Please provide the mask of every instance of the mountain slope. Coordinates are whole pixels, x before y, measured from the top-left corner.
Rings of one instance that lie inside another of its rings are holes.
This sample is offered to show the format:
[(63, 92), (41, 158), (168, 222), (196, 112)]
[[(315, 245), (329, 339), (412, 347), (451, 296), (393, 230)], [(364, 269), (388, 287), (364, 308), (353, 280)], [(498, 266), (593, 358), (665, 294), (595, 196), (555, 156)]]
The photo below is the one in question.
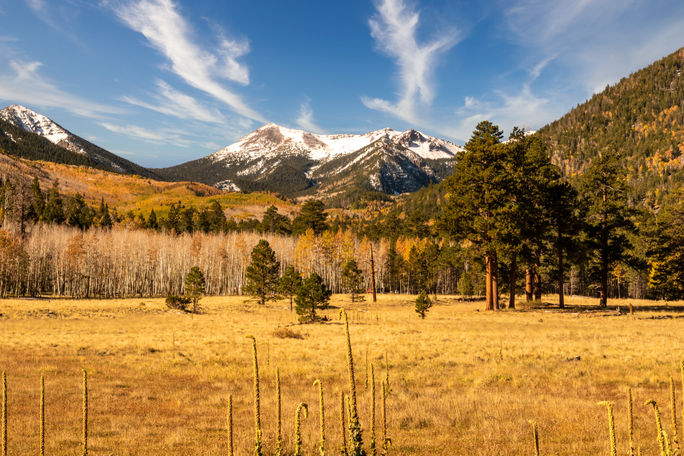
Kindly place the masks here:
[(601, 150), (612, 149), (620, 151), (627, 173), (633, 201), (655, 207), (662, 197), (684, 184), (684, 48), (680, 50), (625, 78), (575, 108), (558, 120), (541, 129), (541, 133), (553, 150), (553, 157), (567, 175), (571, 177), (582, 173)]
[(153, 172), (103, 149), (68, 131), (50, 119), (25, 107), (18, 105), (13, 105), (0, 110), (0, 147), (7, 153), (29, 159), (50, 161), (60, 163), (87, 166), (123, 174), (134, 174), (146, 177), (156, 177)]
[(285, 128), (274, 124), (268, 124), (251, 133), (232, 145), (206, 157), (169, 168), (153, 170), (167, 179), (190, 179), (228, 189), (240, 189), (245, 191), (268, 190), (294, 196), (314, 195), (324, 197), (348, 191), (371, 191), (392, 194), (414, 191), (431, 182), (436, 182), (449, 173), (451, 161), (462, 149), (453, 143), (428, 136), (414, 130), (400, 132), (389, 129), (375, 131), (362, 135), (341, 134), (337, 135), (318, 135), (304, 131)]

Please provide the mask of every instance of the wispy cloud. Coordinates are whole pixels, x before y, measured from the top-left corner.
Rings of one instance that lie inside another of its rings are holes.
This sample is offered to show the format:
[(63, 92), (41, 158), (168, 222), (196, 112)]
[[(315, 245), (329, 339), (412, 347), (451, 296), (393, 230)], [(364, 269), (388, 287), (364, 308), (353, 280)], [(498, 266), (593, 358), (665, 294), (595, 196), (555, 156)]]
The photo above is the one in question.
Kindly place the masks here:
[(316, 133), (324, 133), (323, 129), (315, 123), (314, 117), (313, 110), (310, 105), (310, 99), (307, 98), (300, 106), (300, 112), (296, 122), (298, 126), (308, 131)]
[(177, 130), (167, 129), (162, 129), (152, 130), (136, 125), (119, 125), (108, 122), (100, 122), (99, 125), (112, 132), (134, 138), (140, 139), (147, 142), (158, 144), (170, 144), (182, 147), (189, 147), (194, 146), (195, 142), (187, 138), (185, 134)]
[(398, 69), (400, 84), (399, 99), (394, 103), (385, 99), (364, 97), (362, 101), (368, 108), (383, 111), (409, 122), (416, 122), (418, 117), (417, 108), (421, 105), (429, 105), (434, 97), (433, 79), (434, 70), (439, 62), (437, 58), (457, 43), (458, 35), (454, 30), (440, 31), (441, 37), (424, 43), (419, 43), (418, 34), (420, 14), (412, 9), (402, 0), (379, 0), (376, 4), (376, 13), (369, 21), (372, 36), (379, 50), (394, 59)]
[[(565, 85), (574, 85), (589, 93), (602, 90), (606, 84), (614, 83), (622, 77), (680, 47), (684, 41), (684, 3), (665, 0), (586, 0), (549, 2), (540, 0), (513, 0), (506, 3), (504, 11), (504, 21), (508, 30), (507, 36), (516, 44), (522, 47), (528, 55), (534, 56), (542, 62), (552, 59), (554, 63), (561, 66), (568, 79)], [(666, 15), (653, 16), (653, 10), (669, 11)]]
[(63, 5), (53, 1), (49, 2), (45, 0), (25, 0), (26, 4), (41, 21), (57, 32), (65, 36), (78, 45), (82, 46), (83, 44), (77, 35), (73, 33), (72, 29), (69, 25), (74, 14), (77, 14), (78, 9), (69, 6), (74, 5)]
[(216, 109), (209, 109), (204, 107), (194, 98), (173, 88), (164, 81), (159, 80), (157, 83), (158, 93), (153, 96), (155, 103), (149, 103), (136, 98), (127, 96), (121, 99), (125, 102), (164, 114), (173, 116), (182, 119), (191, 119), (213, 123), (221, 123), (225, 122), (224, 116)]
[(563, 108), (559, 108), (550, 98), (535, 95), (527, 84), (519, 92), (512, 94), (501, 91), (495, 91), (492, 99), (466, 97), (463, 105), (453, 114), (458, 121), (456, 127), (441, 126), (441, 131), (451, 137), (464, 141), (469, 138), (476, 124), (483, 120), (491, 120), (506, 131), (510, 131), (514, 125), (530, 130), (536, 128), (561, 113)]
[(229, 106), (237, 114), (256, 121), (264, 121), (263, 117), (245, 103), (239, 95), (225, 87), (221, 80), (231, 81), (244, 85), (249, 84), (249, 72), (246, 66), (237, 60), (250, 51), (248, 42), (228, 39), (223, 36), (218, 37), (218, 46), (213, 50), (204, 49), (193, 40), (192, 28), (181, 14), (177, 5), (171, 0), (138, 0), (121, 4), (110, 4), (117, 16), (129, 27), (145, 36), (151, 46), (159, 51), (169, 60), (171, 70), (190, 85), (209, 94)]
[(0, 99), (6, 100), (10, 102), (35, 106), (60, 108), (81, 116), (101, 118), (106, 114), (116, 114), (121, 113), (121, 109), (92, 102), (72, 93), (63, 90), (38, 73), (42, 62), (32, 61), (28, 62), (19, 60), (11, 60), (9, 64), (11, 73), (0, 74)]

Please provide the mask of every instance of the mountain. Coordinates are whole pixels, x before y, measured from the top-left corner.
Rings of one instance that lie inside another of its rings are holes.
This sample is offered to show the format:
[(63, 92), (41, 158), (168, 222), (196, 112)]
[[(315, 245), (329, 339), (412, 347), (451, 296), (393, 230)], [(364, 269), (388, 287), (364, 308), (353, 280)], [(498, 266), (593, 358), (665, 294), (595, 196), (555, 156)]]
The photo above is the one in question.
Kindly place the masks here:
[(152, 178), (156, 177), (153, 172), (103, 149), (68, 131), (47, 117), (20, 105), (13, 105), (0, 110), (0, 149), (12, 155), (33, 160), (41, 160), (59, 163), (86, 166), (123, 174), (134, 174)]
[(593, 158), (602, 150), (611, 149), (619, 151), (626, 172), (633, 204), (656, 208), (667, 197), (684, 184), (684, 47), (670, 55), (624, 78), (614, 85), (595, 95), (559, 119), (542, 128), (540, 132), (551, 148), (554, 160), (570, 178), (580, 175), (590, 165)]
[(399, 132), (388, 128), (361, 135), (344, 134), (319, 135), (299, 130), (290, 129), (273, 124), (266, 124), (235, 143), (206, 157), (169, 168), (153, 170), (169, 180), (190, 179), (227, 189), (256, 190), (269, 190), (292, 196), (315, 195), (328, 198), (353, 191), (397, 194), (414, 191), (430, 183), (439, 181), (450, 172), (452, 160), (463, 149), (453, 143), (428, 136), (414, 130)]

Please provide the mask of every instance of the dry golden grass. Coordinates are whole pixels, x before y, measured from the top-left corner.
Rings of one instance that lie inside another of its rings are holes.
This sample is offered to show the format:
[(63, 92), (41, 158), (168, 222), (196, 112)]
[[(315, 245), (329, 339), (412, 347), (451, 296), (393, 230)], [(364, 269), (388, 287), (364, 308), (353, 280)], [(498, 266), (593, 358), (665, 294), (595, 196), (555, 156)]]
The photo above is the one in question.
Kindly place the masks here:
[[(318, 394), (313, 379), (323, 380), (327, 420), (326, 446), (328, 454), (339, 454), (339, 393), (347, 388), (345, 335), (335, 309), (326, 310), (331, 322), (299, 326), (285, 301), (262, 307), (235, 297), (203, 298), (204, 314), (194, 315), (167, 310), (162, 299), (92, 300), (0, 300), (0, 370), (8, 371), (9, 409), (9, 455), (39, 453), (40, 375), (45, 375), (46, 455), (78, 454), (80, 444), (81, 367), (89, 369), (89, 435), (90, 455), (227, 455), (226, 420), (228, 394), (233, 395), (236, 454), (247, 455), (253, 449), (252, 360), (250, 334), (257, 337), (260, 361), (262, 422), (266, 455), (275, 451), (275, 368), (279, 366), (282, 384), (284, 445), (289, 453), (293, 450), (294, 409), (301, 401), (310, 404), (311, 417), (302, 421), (304, 454), (318, 454)], [(375, 364), (379, 383), (384, 374), (384, 352), (388, 352), (392, 392), (388, 399), (388, 423), (392, 454), (459, 455), (532, 455), (535, 451), (529, 419), (539, 423), (541, 455), (587, 455), (610, 454), (605, 408), (595, 405), (604, 399), (614, 403), (618, 454), (627, 454), (627, 386), (633, 387), (636, 441), (642, 455), (659, 454), (652, 409), (641, 405), (650, 397), (658, 401), (664, 417), (669, 417), (668, 376), (678, 377), (678, 364), (684, 353), (684, 303), (669, 304), (634, 301), (635, 315), (595, 309), (596, 300), (569, 297), (570, 310), (532, 309), (484, 313), (482, 302), (460, 302), (454, 297), (441, 297), (423, 321), (413, 311), (413, 296), (379, 296), (379, 304), (350, 304), (347, 296), (334, 296), (332, 305), (348, 307), (356, 367), (360, 418), (368, 445), (369, 389), (365, 389), (366, 362)], [(304, 338), (284, 336), (286, 327)], [(668, 419), (663, 421), (667, 432), (672, 435)], [(618, 302), (624, 312), (630, 301)]]

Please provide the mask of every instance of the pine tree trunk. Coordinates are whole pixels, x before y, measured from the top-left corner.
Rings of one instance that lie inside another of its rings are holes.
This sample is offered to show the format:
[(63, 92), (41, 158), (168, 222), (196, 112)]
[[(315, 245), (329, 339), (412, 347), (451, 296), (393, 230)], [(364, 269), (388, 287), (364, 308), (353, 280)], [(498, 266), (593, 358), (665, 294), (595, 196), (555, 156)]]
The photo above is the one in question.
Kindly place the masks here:
[[(601, 234), (601, 246), (600, 257), (601, 261), (600, 280), (600, 307), (607, 307), (608, 277), (608, 265), (607, 252), (608, 248), (607, 219), (606, 209), (604, 208), (602, 213)], [(605, 186), (602, 191), (602, 197), (605, 207), (605, 203), (607, 200), (607, 192)]]
[(600, 307), (607, 307), (607, 302), (608, 280), (608, 269), (607, 262), (602, 260), (601, 270), (600, 285), (601, 286), (600, 291)]
[(497, 278), (498, 274), (498, 263), (495, 255), (492, 258), (492, 290), (493, 306), (496, 311), (500, 309), (499, 301), (498, 284)]
[(526, 269), (526, 284), (525, 289), (526, 299), (527, 303), (528, 303), (532, 302), (533, 298), (532, 279), (532, 272), (531, 270), (528, 266)]
[(485, 260), (486, 278), (485, 284), (486, 286), (486, 310), (493, 310), (494, 306), (493, 307), (492, 286), (492, 259), (490, 256), (486, 256)]
[(376, 300), (377, 302), (376, 295), (375, 270), (374, 257), (373, 250), (373, 246), (371, 243), (371, 280), (372, 296), (372, 300), (375, 304)]
[(542, 297), (541, 276), (540, 278), (538, 260), (539, 259), (535, 260), (533, 280), (534, 296), (535, 301), (541, 301)]
[(563, 250), (559, 239), (558, 244), (557, 252), (558, 256), (558, 286), (559, 302), (559, 306), (562, 310), (565, 308), (564, 303), (564, 265)]
[(517, 257), (514, 253), (513, 259), (512, 257), (510, 268), (509, 283), (509, 296), (508, 309), (515, 309), (516, 286), (517, 276)]

